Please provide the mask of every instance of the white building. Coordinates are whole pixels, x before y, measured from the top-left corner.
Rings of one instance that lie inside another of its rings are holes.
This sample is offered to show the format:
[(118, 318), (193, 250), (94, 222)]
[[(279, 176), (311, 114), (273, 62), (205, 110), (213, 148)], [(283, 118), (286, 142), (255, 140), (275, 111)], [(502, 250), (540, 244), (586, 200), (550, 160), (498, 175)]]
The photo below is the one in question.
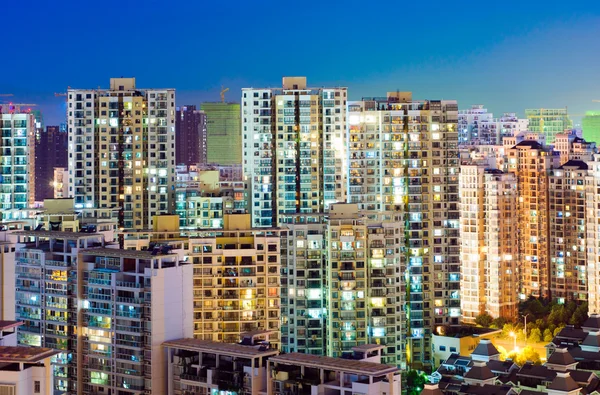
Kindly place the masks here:
[(345, 169), (346, 155), (346, 110), (347, 88), (311, 88), (307, 86), (306, 77), (283, 77), (283, 88), (246, 88), (242, 90), (242, 109), (243, 161), (244, 175), (249, 183), (252, 220), (252, 226), (268, 227), (282, 224), (291, 220), (288, 216), (299, 213), (318, 213), (326, 211), (331, 203), (346, 201)]
[(496, 145), (501, 144), (504, 137), (512, 136), (520, 132), (528, 130), (528, 119), (519, 119), (515, 113), (504, 113), (502, 117), (498, 118), (494, 118), (493, 113), (489, 113), (482, 105), (474, 105), (469, 109), (459, 111), (458, 121), (459, 135), (459, 142), (462, 144), (487, 144)]
[(69, 192), (69, 185), (68, 168), (60, 168), (56, 167), (58, 168), (54, 168), (54, 176), (53, 180), (54, 196), (55, 199), (60, 198), (66, 198), (70, 197)]
[(53, 376), (51, 366), (51, 358), (59, 352), (48, 348), (32, 347), (0, 346), (0, 393), (10, 395), (32, 395), (37, 394), (54, 395), (53, 386)]
[(111, 78), (110, 89), (68, 89), (69, 177), (69, 196), (74, 196), (76, 208), (123, 208), (118, 226), (128, 228), (150, 228), (153, 215), (172, 211), (174, 204), (175, 164), (175, 89), (136, 89), (135, 78)]

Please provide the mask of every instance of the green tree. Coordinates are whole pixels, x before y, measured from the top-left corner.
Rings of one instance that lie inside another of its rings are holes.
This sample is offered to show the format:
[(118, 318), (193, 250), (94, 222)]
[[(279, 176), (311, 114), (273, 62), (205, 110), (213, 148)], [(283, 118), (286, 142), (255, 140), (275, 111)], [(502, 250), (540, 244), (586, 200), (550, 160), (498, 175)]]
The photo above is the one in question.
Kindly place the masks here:
[(422, 372), (414, 370), (410, 370), (406, 375), (406, 380), (407, 395), (419, 395), (424, 388), (425, 383), (427, 383), (427, 375)]
[(494, 319), (490, 327), (499, 329), (504, 327), (504, 325), (508, 323), (508, 320), (506, 318), (502, 317), (497, 317), (499, 318)]
[(558, 326), (558, 328), (557, 326), (553, 332), (553, 335), (554, 337), (557, 336), (564, 327), (565, 326)]
[(493, 317), (486, 313), (483, 313), (476, 317), (475, 323), (480, 326), (487, 328), (491, 325), (493, 321)]
[(553, 337), (552, 331), (548, 328), (544, 330), (543, 337), (544, 342), (548, 342), (552, 341)]
[(540, 329), (539, 328), (535, 328), (531, 330), (529, 337), (529, 341), (534, 342), (541, 342), (542, 338), (542, 334)]

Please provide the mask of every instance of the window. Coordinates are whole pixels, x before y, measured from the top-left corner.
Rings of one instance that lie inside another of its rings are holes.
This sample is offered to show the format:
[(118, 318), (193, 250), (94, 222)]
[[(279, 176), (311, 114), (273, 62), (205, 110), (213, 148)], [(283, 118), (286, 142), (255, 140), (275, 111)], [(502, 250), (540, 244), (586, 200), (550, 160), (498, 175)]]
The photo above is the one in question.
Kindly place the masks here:
[(450, 352), (456, 352), (456, 350), (457, 352), (456, 347), (450, 347)]
[(440, 346), (439, 349), (441, 351), (446, 351), (446, 346)]
[(41, 382), (39, 381), (34, 381), (34, 393), (40, 393), (41, 391)]

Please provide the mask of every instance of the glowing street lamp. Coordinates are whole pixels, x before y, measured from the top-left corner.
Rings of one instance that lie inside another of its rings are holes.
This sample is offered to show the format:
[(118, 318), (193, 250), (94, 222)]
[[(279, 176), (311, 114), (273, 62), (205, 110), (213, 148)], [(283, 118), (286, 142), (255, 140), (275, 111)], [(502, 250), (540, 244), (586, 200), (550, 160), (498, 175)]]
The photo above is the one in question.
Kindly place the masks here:
[(518, 351), (517, 344), (517, 337), (515, 332), (511, 331), (509, 334), (510, 337), (513, 337), (514, 341), (514, 350), (517, 351)]

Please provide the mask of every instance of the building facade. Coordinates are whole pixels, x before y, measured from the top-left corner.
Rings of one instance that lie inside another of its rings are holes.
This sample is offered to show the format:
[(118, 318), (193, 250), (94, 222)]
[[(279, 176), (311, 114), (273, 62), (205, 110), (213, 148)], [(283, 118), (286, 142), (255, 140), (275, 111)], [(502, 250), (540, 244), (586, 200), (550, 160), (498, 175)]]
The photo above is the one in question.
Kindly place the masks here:
[(514, 214), (517, 208), (516, 177), (512, 174), (489, 168), (486, 164), (469, 163), (461, 166), (460, 189), (461, 291), (462, 322), (474, 324), (478, 315), (486, 313), (495, 318), (502, 317), (512, 321), (517, 315), (519, 283), (518, 250), (517, 246), (518, 234), (515, 230), (518, 226)]
[(403, 281), (401, 292), (405, 296), (407, 324), (403, 328), (407, 341), (407, 363), (416, 368), (431, 364), (430, 335), (437, 325), (458, 323), (460, 315), (460, 289), (459, 201), (458, 188), (459, 164), (458, 135), (458, 110), (456, 101), (415, 101), (410, 92), (389, 92), (386, 97), (367, 98), (349, 104), (349, 159), (348, 202), (357, 204), (360, 209), (387, 211), (397, 211), (403, 215), (404, 246), (401, 250), (404, 255), (402, 267)]
[(504, 137), (508, 137), (527, 130), (528, 126), (528, 119), (518, 119), (515, 113), (504, 113), (502, 117), (495, 119), (491, 113), (481, 105), (473, 105), (470, 110), (459, 110), (458, 123), (460, 144), (464, 144), (469, 145), (473, 144), (488, 145), (496, 145), (501, 144)]
[(546, 138), (546, 144), (553, 144), (556, 134), (561, 133), (568, 129), (572, 129), (573, 126), (568, 114), (567, 108), (563, 108), (559, 109), (529, 109), (525, 110), (525, 114), (529, 121), (528, 131), (543, 134)]
[(309, 88), (304, 77), (283, 77), (283, 88), (246, 88), (242, 90), (242, 108), (243, 160), (244, 174), (250, 186), (249, 194), (253, 226), (275, 226), (292, 221), (291, 215), (301, 213), (321, 213), (327, 211), (331, 203), (346, 201), (345, 165), (346, 157), (346, 112), (347, 88)]
[(36, 135), (35, 144), (35, 201), (39, 202), (54, 197), (54, 168), (68, 168), (68, 136), (66, 132), (61, 132), (59, 126), (47, 126), (45, 131), (42, 131)]
[(549, 252), (550, 248), (549, 231), (549, 183), (548, 179), (551, 169), (558, 165), (558, 156), (554, 156), (552, 150), (534, 140), (523, 140), (507, 151), (508, 172), (515, 174), (517, 180), (519, 231), (519, 246), (521, 274), (521, 297), (525, 298), (530, 296), (541, 297), (546, 297), (550, 295), (551, 280)]
[(206, 113), (207, 153), (207, 159), (205, 163), (223, 165), (234, 165), (242, 163), (242, 139), (240, 109), (240, 104), (235, 103), (207, 102), (201, 104), (201, 109)]
[(207, 163), (207, 142), (206, 115), (203, 111), (199, 110), (193, 105), (176, 107), (176, 123), (175, 127), (176, 157), (176, 164), (189, 166)]
[(74, 196), (76, 208), (120, 208), (119, 226), (127, 228), (151, 228), (152, 217), (160, 213), (172, 211), (174, 207), (175, 161), (175, 89), (137, 89), (134, 78), (112, 78), (109, 89), (68, 89), (69, 180), (70, 196)]
[(29, 214), (24, 210), (33, 205), (35, 185), (35, 116), (27, 111), (21, 111), (20, 107), (8, 106), (0, 106), (0, 129), (2, 133), (2, 143), (0, 161), (0, 206), (2, 214), (2, 221), (18, 220)]
[(20, 345), (49, 347), (59, 352), (52, 358), (53, 392), (73, 394), (96, 393), (107, 389), (113, 392), (131, 390), (137, 393), (153, 389), (159, 393), (164, 393), (163, 385), (165, 373), (161, 345), (164, 341), (192, 335), (192, 266), (180, 263), (179, 255), (163, 251), (132, 251), (107, 248), (103, 233), (52, 231), (22, 231), (15, 233), (18, 237), (16, 256), (16, 316), (25, 323), (19, 328), (18, 341)]

